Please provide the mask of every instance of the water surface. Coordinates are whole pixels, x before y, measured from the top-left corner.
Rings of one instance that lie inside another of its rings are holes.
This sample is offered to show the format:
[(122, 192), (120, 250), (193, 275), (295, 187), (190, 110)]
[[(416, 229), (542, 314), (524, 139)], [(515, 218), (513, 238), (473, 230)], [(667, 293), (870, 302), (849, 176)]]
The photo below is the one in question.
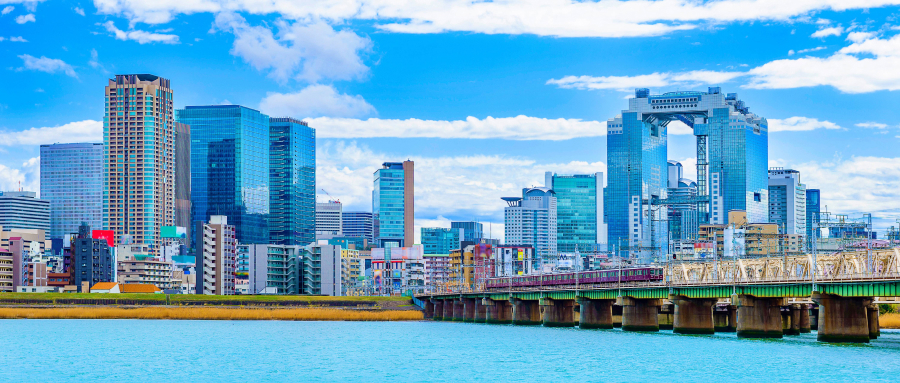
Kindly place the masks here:
[(0, 381), (39, 381), (72, 382), (95, 381), (142, 382), (379, 381), (499, 381), (591, 382), (600, 381), (799, 381), (896, 380), (900, 373), (900, 331), (883, 331), (882, 337), (867, 345), (837, 345), (817, 343), (815, 333), (775, 340), (738, 340), (733, 333), (708, 336), (675, 335), (668, 331), (657, 333), (626, 333), (619, 330), (589, 330), (433, 322), (323, 322), (121, 320), (0, 320), (0, 347), (5, 351), (0, 359)]

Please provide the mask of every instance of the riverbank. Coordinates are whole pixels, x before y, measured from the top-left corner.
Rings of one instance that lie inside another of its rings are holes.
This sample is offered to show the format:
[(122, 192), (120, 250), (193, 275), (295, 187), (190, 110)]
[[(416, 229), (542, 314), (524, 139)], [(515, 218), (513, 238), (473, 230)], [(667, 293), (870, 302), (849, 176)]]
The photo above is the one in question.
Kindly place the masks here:
[(71, 305), (122, 306), (218, 306), (243, 307), (324, 308), (361, 309), (374, 310), (391, 309), (395, 310), (416, 309), (411, 306), (409, 297), (389, 297), (355, 296), (337, 297), (325, 296), (275, 295), (239, 295), (227, 296), (180, 294), (167, 295), (163, 294), (132, 294), (64, 293), (2, 293), (0, 297), (0, 306), (67, 306)]
[(885, 329), (900, 329), (900, 314), (896, 313), (886, 313), (879, 316), (879, 322), (880, 328)]
[(297, 321), (411, 321), (424, 319), (422, 312), (417, 310), (354, 310), (323, 308), (233, 308), (211, 307), (112, 307), (108, 306), (94, 307), (84, 306), (80, 307), (0, 307), (0, 319), (161, 319), (184, 320), (274, 320)]

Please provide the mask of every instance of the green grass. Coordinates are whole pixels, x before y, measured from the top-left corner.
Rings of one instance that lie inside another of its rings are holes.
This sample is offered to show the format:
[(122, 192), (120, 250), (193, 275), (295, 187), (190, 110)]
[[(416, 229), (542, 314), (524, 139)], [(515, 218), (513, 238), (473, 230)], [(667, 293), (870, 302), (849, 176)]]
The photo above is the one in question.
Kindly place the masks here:
[[(169, 296), (170, 302), (187, 301), (250, 301), (263, 302), (286, 301), (305, 301), (309, 302), (318, 301), (347, 301), (370, 302), (408, 301), (410, 297), (385, 297), (355, 296), (340, 297), (295, 295), (291, 296), (279, 295), (242, 295), (226, 296), (177, 294)], [(122, 294), (58, 293), (0, 293), (0, 300), (41, 300), (52, 301), (56, 299), (114, 300), (166, 301), (166, 294)]]

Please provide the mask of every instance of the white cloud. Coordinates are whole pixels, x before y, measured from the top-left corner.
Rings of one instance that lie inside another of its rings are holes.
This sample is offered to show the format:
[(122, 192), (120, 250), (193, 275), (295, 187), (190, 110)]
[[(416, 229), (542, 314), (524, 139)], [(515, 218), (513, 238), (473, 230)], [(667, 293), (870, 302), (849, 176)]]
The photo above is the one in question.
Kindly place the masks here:
[(520, 115), (515, 117), (501, 118), (488, 117), (481, 119), (469, 116), (464, 120), (447, 121), (436, 120), (404, 119), (406, 120), (372, 118), (365, 120), (325, 117), (308, 120), (311, 126), (316, 127), (318, 138), (371, 138), (376, 137), (490, 139), (527, 140), (565, 140), (582, 137), (604, 136), (606, 132), (606, 122), (586, 121), (575, 119), (548, 119)]
[(217, 14), (215, 21), (215, 28), (233, 33), (236, 37), (231, 53), (239, 57), (258, 70), (269, 71), (270, 76), (283, 83), (291, 78), (314, 83), (323, 79), (348, 80), (361, 77), (368, 72), (368, 68), (362, 61), (358, 53), (369, 51), (372, 43), (368, 38), (361, 37), (349, 30), (337, 31), (327, 24), (321, 21), (306, 23), (298, 22), (292, 23), (282, 20), (275, 22), (278, 29), (277, 36), (267, 27), (249, 25), (243, 17), (233, 13)]
[(20, 36), (13, 36), (9, 38), (10, 43), (11, 42), (27, 42), (27, 40)]
[(830, 27), (821, 29), (813, 33), (810, 37), (817, 38), (822, 38), (830, 36), (840, 36), (843, 32), (843, 28), (839, 26), (835, 27)]
[(556, 85), (561, 88), (590, 90), (605, 89), (612, 89), (626, 91), (632, 91), (636, 88), (647, 87), (654, 88), (672, 86), (679, 86), (690, 87), (705, 84), (717, 84), (727, 82), (745, 74), (741, 72), (724, 72), (704, 70), (674, 73), (653, 73), (648, 75), (626, 76), (602, 76), (598, 77), (588, 76), (566, 76), (559, 79), (549, 79), (546, 84), (551, 85)]
[(101, 121), (91, 120), (84, 120), (53, 127), (35, 127), (21, 131), (0, 131), (0, 145), (8, 146), (35, 145), (61, 143), (90, 142), (102, 142), (103, 139), (102, 130), (103, 125)]
[(0, 15), (4, 15), (8, 14), (14, 10), (14, 7), (10, 5), (3, 8), (1, 12), (0, 10)]
[[(353, 142), (337, 141), (325, 141), (317, 147), (317, 187), (324, 188), (334, 197), (342, 201), (345, 211), (371, 209), (372, 173), (386, 161), (411, 159), (415, 161), (416, 175), (416, 212), (417, 226), (438, 225), (445, 219), (460, 220), (478, 220), (497, 224), (503, 222), (503, 208), (506, 204), (499, 198), (510, 196), (520, 196), (523, 187), (540, 186), (544, 184), (544, 172), (549, 171), (568, 174), (586, 174), (606, 171), (606, 165), (602, 162), (575, 161), (564, 163), (542, 163), (532, 159), (499, 155), (474, 155), (426, 157), (409, 155), (405, 153), (390, 153), (377, 152)], [(495, 237), (501, 237), (502, 226), (493, 228)]]
[(789, 55), (800, 54), (818, 51), (826, 49), (827, 48), (823, 46), (819, 46), (819, 47), (804, 49), (794, 52), (796, 51), (791, 50), (789, 51)]
[(125, 41), (130, 40), (136, 41), (140, 44), (154, 43), (158, 42), (168, 44), (175, 44), (179, 43), (179, 39), (178, 35), (155, 33), (139, 30), (124, 31), (117, 28), (112, 21), (108, 21), (102, 24), (116, 39)]
[(79, 7), (75, 7), (74, 10), (74, 12), (82, 16), (85, 16), (85, 13), (83, 9)]
[(498, 0), (494, 1), (455, 0), (433, 1), (371, 0), (300, 1), (272, 0), (267, 1), (249, 0), (216, 1), (202, 0), (162, 1), (154, 0), (93, 0), (100, 13), (124, 15), (134, 22), (157, 24), (171, 21), (176, 15), (198, 13), (247, 12), (260, 15), (276, 13), (287, 19), (298, 20), (327, 20), (335, 24), (353, 20), (375, 20), (377, 28), (398, 33), (437, 33), (454, 31), (493, 34), (532, 34), (544, 36), (577, 37), (622, 37), (662, 35), (673, 31), (693, 29), (705, 24), (770, 20), (786, 21), (820, 11), (875, 8), (897, 3), (897, 0), (824, 0), (790, 1), (755, 0), (691, 1), (684, 0), (590, 1), (563, 0), (525, 1)]
[(693, 134), (694, 130), (682, 122), (677, 120), (675, 121), (671, 121), (667, 126), (667, 134), (672, 135), (689, 135)]
[(34, 14), (28, 14), (24, 15), (21, 15), (15, 18), (16, 23), (20, 24), (24, 24), (28, 22), (35, 22), (36, 20)]
[(822, 192), (822, 202), (831, 212), (844, 214), (859, 213), (873, 213), (874, 218), (893, 215), (900, 219), (900, 162), (900, 158), (872, 157), (861, 156), (847, 160), (839, 159), (821, 162), (810, 162), (791, 167), (800, 171), (803, 176), (805, 184), (810, 188), (820, 188)]
[(888, 127), (888, 125), (883, 123), (871, 122), (862, 122), (864, 123), (859, 123), (855, 124), (855, 126), (865, 128), (884, 129)]
[(24, 191), (33, 191), (39, 193), (40, 189), (39, 185), (40, 181), (40, 162), (39, 157), (33, 157), (24, 162), (19, 168), (11, 168), (4, 165), (0, 164), (0, 190), (8, 191), (17, 190), (21, 187)]
[(26, 54), (17, 56), (23, 60), (24, 67), (19, 68), (16, 70), (34, 70), (49, 73), (55, 73), (58, 71), (63, 71), (66, 75), (77, 78), (77, 75), (72, 66), (59, 59), (53, 59), (42, 56), (39, 58)]
[(784, 119), (767, 119), (769, 132), (792, 131), (809, 131), (819, 129), (827, 129), (831, 130), (840, 129), (842, 128), (836, 124), (829, 121), (821, 121), (815, 118), (802, 117), (797, 116)]
[(259, 110), (271, 116), (289, 116), (297, 118), (305, 118), (326, 116), (331, 117), (364, 117), (375, 113), (375, 108), (358, 95), (354, 96), (339, 93), (330, 85), (311, 85), (298, 92), (285, 94), (281, 93), (270, 93), (260, 102)]

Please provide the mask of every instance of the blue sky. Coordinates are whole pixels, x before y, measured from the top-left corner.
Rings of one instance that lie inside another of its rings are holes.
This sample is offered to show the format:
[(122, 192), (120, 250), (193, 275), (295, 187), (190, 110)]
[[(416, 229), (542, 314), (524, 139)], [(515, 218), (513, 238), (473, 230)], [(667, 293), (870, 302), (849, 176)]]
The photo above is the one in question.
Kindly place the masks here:
[[(517, 195), (522, 187), (542, 184), (544, 170), (565, 173), (605, 171), (605, 121), (625, 109), (635, 87), (649, 87), (655, 93), (720, 86), (727, 92), (737, 92), (753, 112), (770, 119), (770, 165), (799, 169), (808, 187), (822, 189), (823, 201), (833, 213), (873, 212), (881, 230), (900, 219), (900, 95), (900, 1), (785, 1), (759, 0), (701, 2), (681, 0), (576, 2), (565, 0), (512, 2), (363, 0), (294, 2), (283, 0), (185, 0), (168, 2), (155, 0), (36, 1), (0, 0), (0, 99), (0, 188), (38, 188), (38, 145), (42, 143), (102, 140), (102, 93), (107, 79), (118, 73), (151, 73), (172, 79), (176, 106), (236, 103), (269, 113), (307, 119), (318, 130), (318, 186), (344, 202), (346, 210), (369, 210), (372, 174), (381, 162), (414, 159), (417, 163), (417, 225), (448, 225), (448, 220), (477, 219), (502, 229), (502, 196)], [(673, 134), (669, 135), (669, 158), (692, 166), (695, 155), (694, 136)]]

